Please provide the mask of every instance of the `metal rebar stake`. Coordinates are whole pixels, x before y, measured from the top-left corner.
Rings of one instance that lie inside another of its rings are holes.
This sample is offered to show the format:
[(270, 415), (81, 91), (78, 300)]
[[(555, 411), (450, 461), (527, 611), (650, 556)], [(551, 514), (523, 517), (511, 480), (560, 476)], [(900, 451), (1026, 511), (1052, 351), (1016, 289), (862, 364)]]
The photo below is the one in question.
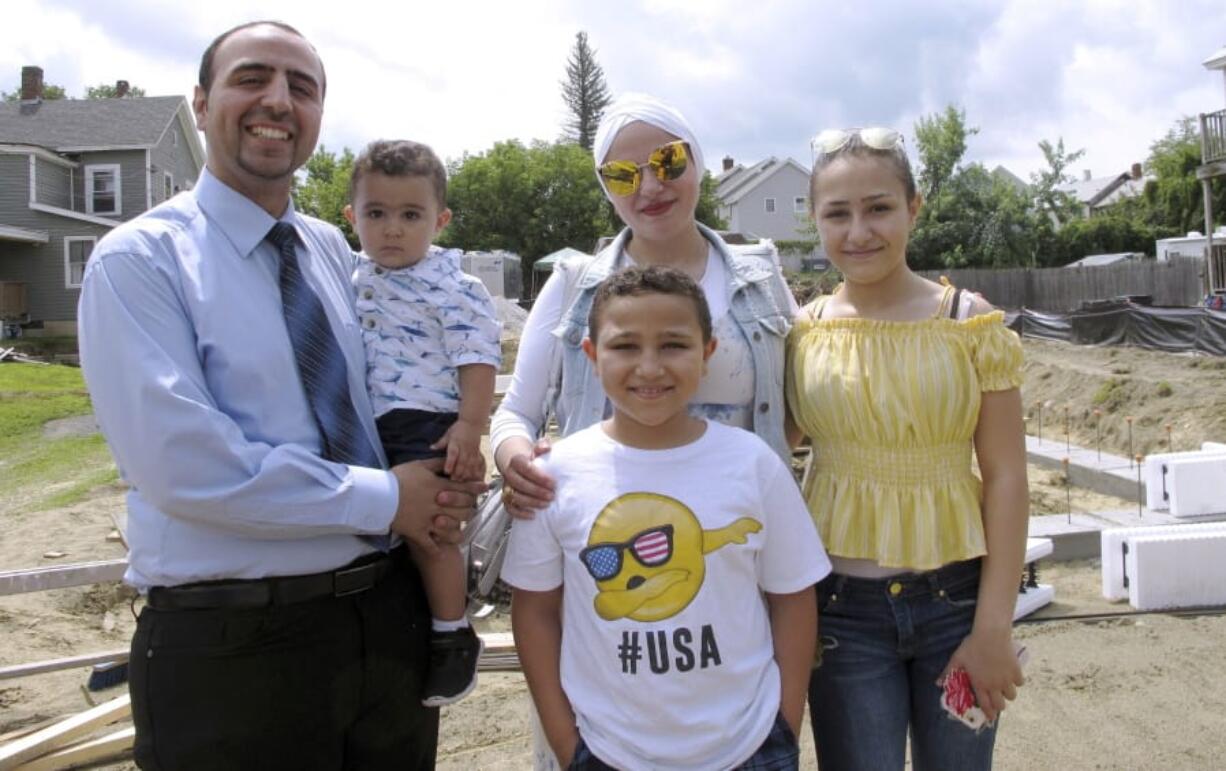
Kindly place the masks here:
[(1101, 420), (1102, 410), (1095, 408), (1093, 412), (1095, 419), (1096, 441), (1097, 460), (1101, 465)]
[(1130, 469), (1132, 464), (1134, 455), (1132, 426), (1134, 417), (1130, 416), (1126, 416), (1125, 419), (1127, 423), (1128, 443), (1128, 449), (1130, 465)]
[(1067, 521), (1071, 526), (1071, 517), (1072, 513), (1071, 500), (1070, 462), (1069, 457), (1063, 457), (1062, 462), (1066, 492), (1067, 517)]
[(1168, 453), (1173, 452), (1172, 437), (1172, 424), (1167, 422), (1164, 426), (1166, 434), (1166, 438), (1167, 450)]
[(1138, 514), (1138, 519), (1143, 518), (1142, 508), (1143, 493), (1141, 472), (1142, 456), (1139, 454), (1135, 455), (1137, 479), (1137, 492)]
[(1038, 445), (1042, 445), (1043, 422), (1042, 411), (1042, 402), (1036, 401), (1034, 405), (1037, 413), (1037, 417), (1038, 429), (1037, 433)]
[(1070, 425), (1069, 408), (1066, 404), (1063, 409), (1064, 423), (1063, 423), (1065, 439), (1066, 439), (1066, 453), (1071, 454)]

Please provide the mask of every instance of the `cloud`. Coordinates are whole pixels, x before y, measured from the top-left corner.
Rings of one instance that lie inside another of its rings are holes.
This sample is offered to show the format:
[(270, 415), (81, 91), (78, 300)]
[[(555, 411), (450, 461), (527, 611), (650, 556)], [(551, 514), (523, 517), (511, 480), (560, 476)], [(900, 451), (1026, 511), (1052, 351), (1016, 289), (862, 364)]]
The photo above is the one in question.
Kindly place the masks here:
[[(740, 0), (623, 0), (617, 3), (556, 0), (354, 4), (344, 9), (268, 0), (257, 13), (296, 25), (319, 48), (330, 78), (322, 141), (331, 148), (358, 148), (374, 137), (412, 137), (431, 144), (446, 158), (485, 150), (501, 139), (555, 139), (566, 117), (558, 86), (577, 30), (586, 30), (613, 91), (648, 91), (676, 104), (693, 122), (713, 166), (725, 153), (747, 163), (772, 154), (809, 162), (808, 137), (831, 126), (890, 125), (911, 136), (915, 119), (955, 103), (981, 131), (972, 139), (967, 159), (1010, 168), (1024, 177), (1042, 164), (1037, 141), (1063, 137), (1067, 147), (1088, 150), (1081, 163), (1103, 176), (1140, 159), (1180, 116), (1223, 108), (1220, 74), (1206, 72), (1199, 63), (1225, 41), (1226, 6), (1218, 0), (1095, 0), (1074, 4), (1053, 0), (947, 0), (847, 3), (830, 0), (778, 0), (748, 4)], [(79, 95), (86, 85), (124, 78), (154, 94), (190, 94), (199, 55), (210, 39), (228, 26), (254, 18), (249, 2), (215, 0), (201, 6), (130, 0), (100, 4), (78, 0), (15, 5), (0, 31), (0, 88), (14, 88), (22, 64), (41, 64), (48, 79)]]

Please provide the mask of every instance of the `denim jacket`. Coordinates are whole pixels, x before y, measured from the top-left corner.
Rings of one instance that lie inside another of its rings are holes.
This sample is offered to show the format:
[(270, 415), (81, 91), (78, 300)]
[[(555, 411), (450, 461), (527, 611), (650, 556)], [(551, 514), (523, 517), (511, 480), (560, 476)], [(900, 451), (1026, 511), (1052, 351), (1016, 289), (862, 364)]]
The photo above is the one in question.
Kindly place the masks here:
[[(725, 263), (729, 284), (729, 311), (748, 343), (753, 358), (755, 389), (752, 430), (787, 463), (791, 453), (783, 432), (784, 408), (783, 383), (784, 343), (792, 321), (787, 287), (778, 268), (767, 258), (733, 252), (715, 232), (698, 223), (699, 232), (712, 244)], [(599, 379), (580, 345), (587, 333), (588, 319), (596, 285), (611, 273), (631, 233), (625, 228), (614, 241), (590, 260), (559, 264), (554, 270), (563, 269), (568, 288), (560, 322), (553, 332), (560, 343), (556, 348), (560, 361), (553, 364), (553, 371), (562, 375), (552, 383), (546, 395), (545, 412), (554, 411), (563, 437), (601, 421), (605, 414), (606, 397)]]

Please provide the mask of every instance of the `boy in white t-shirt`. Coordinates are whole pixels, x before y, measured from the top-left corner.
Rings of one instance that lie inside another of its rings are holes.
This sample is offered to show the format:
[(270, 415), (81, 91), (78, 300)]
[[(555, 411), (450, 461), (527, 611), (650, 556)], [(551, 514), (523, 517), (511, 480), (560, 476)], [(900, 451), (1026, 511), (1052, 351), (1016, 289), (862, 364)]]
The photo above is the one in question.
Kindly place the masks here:
[(534, 518), (515, 521), (502, 576), (514, 589), (512, 619), (517, 649), (545, 734), (563, 767), (583, 769), (668, 769), (797, 768), (797, 740), (816, 643), (817, 613), (813, 585), (830, 571), (829, 561), (790, 472), (768, 446), (751, 433), (690, 416), (687, 408), (715, 348), (709, 312), (700, 288), (687, 275), (673, 269), (633, 267), (606, 278), (594, 296), (585, 346), (612, 406), (612, 418), (560, 441), (539, 463), (558, 481), (556, 499)]

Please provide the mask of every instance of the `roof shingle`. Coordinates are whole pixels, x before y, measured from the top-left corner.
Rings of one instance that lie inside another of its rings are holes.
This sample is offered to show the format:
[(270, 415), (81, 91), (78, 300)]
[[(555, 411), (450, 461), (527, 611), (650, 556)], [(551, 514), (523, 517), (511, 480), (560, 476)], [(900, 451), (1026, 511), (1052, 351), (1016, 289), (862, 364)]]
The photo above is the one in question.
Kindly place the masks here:
[(112, 99), (65, 99), (45, 101), (32, 104), (13, 102), (0, 104), (0, 142), (35, 145), (58, 151), (62, 148), (116, 146), (150, 146), (156, 144), (184, 101), (182, 96), (165, 96)]

